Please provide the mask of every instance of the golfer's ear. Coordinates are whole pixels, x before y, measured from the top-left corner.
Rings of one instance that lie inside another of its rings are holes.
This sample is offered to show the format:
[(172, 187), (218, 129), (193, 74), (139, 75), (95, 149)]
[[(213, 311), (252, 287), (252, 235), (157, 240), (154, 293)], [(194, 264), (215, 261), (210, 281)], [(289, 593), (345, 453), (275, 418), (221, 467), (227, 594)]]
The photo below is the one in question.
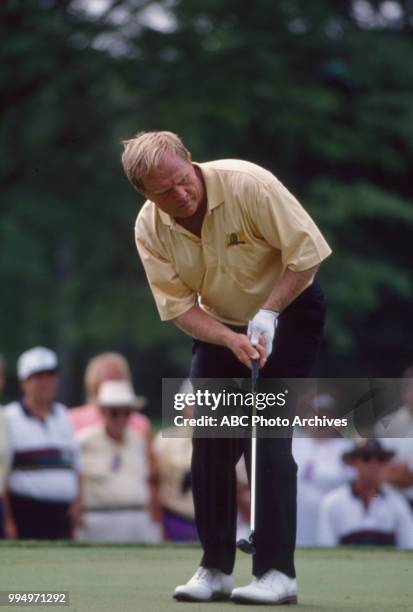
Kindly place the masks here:
[(192, 155), (190, 151), (187, 151), (188, 161), (191, 162), (192, 162)]

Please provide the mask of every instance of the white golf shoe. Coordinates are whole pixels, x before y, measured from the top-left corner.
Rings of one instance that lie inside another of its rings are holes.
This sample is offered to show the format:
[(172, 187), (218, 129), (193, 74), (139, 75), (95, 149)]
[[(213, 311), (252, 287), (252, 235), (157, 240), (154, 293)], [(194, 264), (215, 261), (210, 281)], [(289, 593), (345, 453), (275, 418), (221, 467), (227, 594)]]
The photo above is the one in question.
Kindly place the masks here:
[(229, 599), (234, 585), (233, 575), (228, 575), (216, 569), (205, 568), (200, 566), (192, 578), (185, 584), (176, 587), (173, 597), (179, 601), (197, 601), (202, 602)]
[(276, 605), (287, 604), (297, 604), (297, 583), (295, 578), (292, 578), (276, 570), (269, 570), (259, 578), (255, 577), (249, 585), (242, 587), (236, 588), (232, 591), (231, 600), (238, 603), (261, 604), (272, 604)]

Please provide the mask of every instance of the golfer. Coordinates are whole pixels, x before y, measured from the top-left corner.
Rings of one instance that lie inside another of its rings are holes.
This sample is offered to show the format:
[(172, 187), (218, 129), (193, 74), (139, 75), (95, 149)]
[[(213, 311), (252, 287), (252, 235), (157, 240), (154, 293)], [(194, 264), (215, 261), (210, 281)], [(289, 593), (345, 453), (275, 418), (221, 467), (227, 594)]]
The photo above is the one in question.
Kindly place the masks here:
[[(297, 201), (271, 172), (251, 163), (232, 159), (195, 164), (179, 137), (171, 132), (145, 132), (124, 143), (123, 166), (131, 185), (147, 199), (136, 220), (136, 243), (161, 319), (172, 321), (194, 339), (190, 378), (233, 378), (250, 376), (251, 360), (259, 359), (261, 378), (306, 377), (314, 361), (322, 334), (325, 312), (323, 294), (314, 279), (318, 266), (332, 252), (316, 225)], [(259, 439), (255, 540), (256, 553), (253, 559), (253, 580), (249, 585), (234, 589), (232, 576), (236, 549), (236, 486), (235, 465), (244, 451), (248, 457), (250, 440), (230, 438), (194, 438), (191, 470), (196, 523), (203, 550), (200, 566), (189, 581), (175, 589), (174, 598), (184, 601), (207, 601), (229, 598), (239, 602), (276, 604), (297, 602), (297, 591), (294, 557), (296, 522), (296, 465), (292, 455), (290, 438)]]

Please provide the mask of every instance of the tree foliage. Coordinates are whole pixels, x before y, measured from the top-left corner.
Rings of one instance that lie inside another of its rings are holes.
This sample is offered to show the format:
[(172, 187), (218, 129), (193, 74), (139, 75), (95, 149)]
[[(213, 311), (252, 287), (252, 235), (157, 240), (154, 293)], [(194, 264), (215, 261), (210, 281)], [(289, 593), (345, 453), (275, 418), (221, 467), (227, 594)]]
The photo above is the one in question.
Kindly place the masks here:
[[(188, 357), (188, 341), (170, 325), (160, 324), (133, 243), (133, 223), (140, 202), (123, 178), (119, 161), (121, 140), (142, 129), (170, 129), (181, 134), (197, 160), (239, 156), (261, 164), (273, 171), (310, 210), (334, 247), (334, 255), (320, 272), (330, 306), (327, 336), (321, 366), (322, 374), (343, 375), (369, 374), (395, 376), (412, 358), (413, 331), (410, 324), (413, 283), (410, 238), (413, 222), (411, 171), (413, 159), (413, 83), (411, 2), (259, 0), (251, 4), (237, 0), (187, 0), (152, 3), (138, 0), (107, 0), (99, 13), (91, 13), (89, 3), (78, 0), (6, 0), (1, 3), (2, 157), (2, 195), (0, 229), (1, 349), (12, 363), (20, 351), (38, 342), (57, 347), (64, 360), (66, 376), (65, 396), (79, 398), (79, 374), (88, 355), (99, 350), (115, 347), (131, 356), (136, 372), (151, 381), (161, 373), (183, 373)], [(161, 7), (166, 15), (163, 28), (148, 19), (149, 11)]]

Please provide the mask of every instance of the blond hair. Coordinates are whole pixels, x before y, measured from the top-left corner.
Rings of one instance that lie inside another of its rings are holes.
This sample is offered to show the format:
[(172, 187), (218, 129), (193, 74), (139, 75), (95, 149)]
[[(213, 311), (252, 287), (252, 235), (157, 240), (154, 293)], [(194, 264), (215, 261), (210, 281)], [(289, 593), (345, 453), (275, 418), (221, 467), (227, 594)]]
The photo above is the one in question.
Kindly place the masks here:
[(158, 166), (160, 160), (165, 153), (172, 153), (180, 157), (185, 160), (189, 160), (189, 153), (179, 136), (169, 131), (154, 131), (150, 132), (140, 132), (133, 138), (129, 140), (123, 141), (124, 149), (122, 156), (122, 163), (126, 176), (136, 190), (143, 192), (144, 188), (144, 179), (151, 171)]
[(113, 366), (118, 369), (120, 375), (123, 379), (131, 381), (132, 378), (130, 368), (125, 357), (118, 353), (114, 352), (105, 352), (94, 357), (89, 361), (85, 371), (84, 381), (87, 401), (90, 403), (95, 403), (100, 382), (102, 382), (99, 375), (101, 370), (105, 367), (109, 366)]

